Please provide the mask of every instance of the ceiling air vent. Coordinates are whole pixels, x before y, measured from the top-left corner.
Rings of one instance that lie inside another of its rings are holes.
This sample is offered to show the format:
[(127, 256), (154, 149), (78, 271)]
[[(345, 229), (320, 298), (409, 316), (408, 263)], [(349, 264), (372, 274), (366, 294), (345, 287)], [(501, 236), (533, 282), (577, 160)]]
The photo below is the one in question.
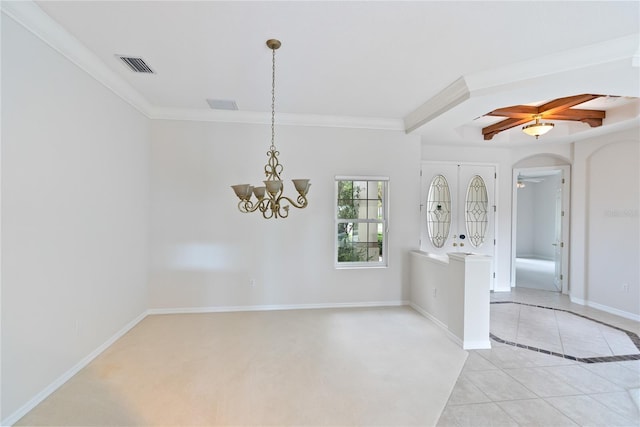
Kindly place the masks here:
[(212, 99), (207, 99), (207, 102), (212, 109), (223, 110), (238, 110), (238, 107), (236, 102), (232, 100)]
[(142, 58), (132, 57), (127, 56), (117, 55), (132, 71), (139, 73), (155, 73), (145, 62)]

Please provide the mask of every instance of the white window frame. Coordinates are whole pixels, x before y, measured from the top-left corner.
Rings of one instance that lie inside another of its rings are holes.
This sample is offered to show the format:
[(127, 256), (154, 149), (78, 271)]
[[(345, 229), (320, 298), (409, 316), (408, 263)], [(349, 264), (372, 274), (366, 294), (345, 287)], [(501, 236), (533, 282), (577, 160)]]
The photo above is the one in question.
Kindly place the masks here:
[[(335, 176), (334, 189), (335, 187), (334, 204), (334, 260), (335, 268), (340, 269), (367, 268), (387, 268), (389, 257), (388, 253), (389, 217), (389, 177), (383, 176), (358, 176), (349, 175), (345, 176)], [(381, 220), (367, 219), (338, 219), (338, 185), (339, 181), (356, 181), (383, 182), (382, 207), (383, 218)], [(351, 262), (344, 261), (338, 262), (338, 254), (339, 240), (337, 231), (339, 223), (382, 224), (383, 235), (382, 236), (382, 259), (377, 261)]]

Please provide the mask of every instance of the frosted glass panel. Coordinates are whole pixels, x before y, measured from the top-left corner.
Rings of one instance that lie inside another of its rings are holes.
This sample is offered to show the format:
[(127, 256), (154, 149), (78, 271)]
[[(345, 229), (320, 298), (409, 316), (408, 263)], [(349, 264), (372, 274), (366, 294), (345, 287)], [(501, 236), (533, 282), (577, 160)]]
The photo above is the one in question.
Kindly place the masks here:
[(449, 234), (451, 222), (451, 200), (449, 186), (445, 177), (441, 175), (437, 175), (433, 179), (430, 185), (427, 200), (427, 222), (429, 237), (433, 245), (437, 248), (442, 248), (447, 240)]
[(488, 197), (485, 182), (480, 176), (476, 175), (471, 179), (467, 192), (465, 206), (465, 218), (467, 234), (469, 241), (473, 247), (480, 247), (484, 242), (487, 230), (488, 222)]

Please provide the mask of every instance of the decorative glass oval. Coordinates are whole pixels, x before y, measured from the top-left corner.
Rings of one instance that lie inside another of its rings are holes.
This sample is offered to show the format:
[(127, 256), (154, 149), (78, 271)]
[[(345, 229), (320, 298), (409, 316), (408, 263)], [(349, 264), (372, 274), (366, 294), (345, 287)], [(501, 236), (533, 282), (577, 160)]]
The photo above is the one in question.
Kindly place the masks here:
[(472, 179), (469, 184), (466, 197), (465, 208), (465, 220), (468, 239), (472, 246), (477, 248), (483, 244), (485, 238), (488, 225), (488, 197), (485, 183), (481, 176), (476, 175)]
[(439, 248), (443, 247), (449, 235), (451, 220), (451, 200), (449, 186), (446, 178), (442, 175), (436, 175), (433, 179), (430, 185), (426, 202), (427, 210), (427, 227), (430, 240), (434, 247)]

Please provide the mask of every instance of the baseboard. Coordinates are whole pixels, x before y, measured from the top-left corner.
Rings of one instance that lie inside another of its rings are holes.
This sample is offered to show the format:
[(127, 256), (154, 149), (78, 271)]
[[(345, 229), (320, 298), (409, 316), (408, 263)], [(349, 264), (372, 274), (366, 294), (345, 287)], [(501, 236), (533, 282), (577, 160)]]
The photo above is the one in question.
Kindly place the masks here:
[(491, 349), (491, 344), (490, 340), (485, 340), (481, 341), (465, 341), (462, 347), (465, 350), (489, 349)]
[(408, 301), (401, 300), (399, 301), (363, 302), (351, 303), (332, 303), (310, 304), (295, 304), (273, 305), (239, 306), (192, 307), (174, 308), (153, 308), (148, 310), (148, 314), (152, 315), (159, 314), (185, 314), (208, 313), (260, 311), (293, 310), (308, 309), (349, 308), (384, 307), (393, 307), (409, 305)]
[(114, 335), (93, 351), (86, 356), (70, 369), (51, 383), (16, 411), (0, 422), (2, 426), (10, 426), (14, 424), (76, 374), (110, 346), (134, 327), (146, 317), (149, 312), (145, 311), (126, 325)]
[(448, 326), (427, 311), (423, 308), (413, 302), (409, 302), (410, 307), (434, 323), (439, 327), (444, 330), (448, 337), (450, 339), (457, 344), (463, 349), (463, 341), (452, 333), (448, 328)]
[(554, 257), (543, 256), (535, 254), (518, 254), (520, 255), (516, 255), (516, 259), (522, 259), (520, 258), (527, 259), (539, 260), (550, 261), (554, 261)]
[(420, 306), (414, 303), (415, 302), (410, 302), (409, 304), (411, 308), (412, 308), (419, 313), (433, 322), (438, 326), (445, 330), (445, 331), (449, 332), (448, 329), (447, 325), (445, 324), (430, 313)]
[(583, 299), (574, 297), (570, 295), (570, 301), (577, 304), (593, 308), (628, 319), (636, 321), (640, 321), (640, 315), (615, 308)]

